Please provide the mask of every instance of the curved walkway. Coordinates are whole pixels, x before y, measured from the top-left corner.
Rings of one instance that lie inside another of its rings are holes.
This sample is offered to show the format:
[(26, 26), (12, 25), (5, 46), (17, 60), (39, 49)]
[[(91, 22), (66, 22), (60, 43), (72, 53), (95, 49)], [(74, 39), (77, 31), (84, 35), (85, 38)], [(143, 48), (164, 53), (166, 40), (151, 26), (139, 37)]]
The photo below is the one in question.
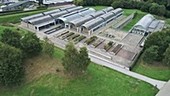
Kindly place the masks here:
[(130, 71), (119, 67), (114, 64), (112, 64), (114, 63), (108, 60), (106, 60), (102, 58), (92, 54), (89, 54), (89, 55), (91, 59), (91, 61), (95, 62), (96, 64), (100, 64), (101, 65), (112, 69), (127, 75), (135, 78), (146, 82), (158, 88), (159, 89), (160, 89), (164, 86), (166, 82), (165, 81), (161, 81), (153, 79), (143, 75)]

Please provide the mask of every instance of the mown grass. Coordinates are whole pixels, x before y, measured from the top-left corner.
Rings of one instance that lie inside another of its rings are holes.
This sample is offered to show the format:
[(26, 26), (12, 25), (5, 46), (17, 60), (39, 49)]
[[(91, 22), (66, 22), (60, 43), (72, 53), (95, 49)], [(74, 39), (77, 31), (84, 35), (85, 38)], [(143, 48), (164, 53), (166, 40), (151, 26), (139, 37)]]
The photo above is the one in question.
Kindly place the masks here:
[(124, 27), (123, 28), (122, 30), (127, 31), (128, 31), (140, 20), (143, 16), (147, 14), (148, 13), (143, 12), (139, 10), (133, 9), (124, 9), (124, 15), (127, 16), (131, 15), (132, 13), (137, 12), (136, 16), (133, 18), (131, 22), (130, 22)]
[[(122, 74), (113, 70), (103, 67), (93, 63), (91, 63), (85, 75), (75, 78), (65, 75), (63, 75), (61, 61), (64, 55), (64, 51), (62, 49), (56, 48), (55, 47), (54, 58), (50, 59), (43, 56), (36, 57), (27, 61), (26, 70), (26, 80), (21, 86), (12, 88), (6, 88), (0, 87), (0, 96), (105, 96), (154, 96), (158, 91), (159, 90), (149, 84)], [(60, 72), (56, 72), (57, 67), (58, 69), (59, 67)], [(56, 60), (53, 59), (56, 58)]]
[(155, 63), (151, 64), (147, 64), (145, 63), (140, 59), (139, 59), (136, 65), (133, 69), (132, 71), (139, 73), (152, 78), (155, 79), (166, 81), (168, 81), (170, 78), (170, 67), (164, 66), (166, 65), (158, 64), (153, 64)]
[(13, 31), (18, 32), (22, 34), (24, 34), (28, 32), (29, 31), (24, 30), (20, 28), (18, 28), (14, 26), (7, 23), (8, 24), (2, 25), (0, 25), (0, 37), (1, 39), (1, 34), (2, 34), (4, 29), (9, 29)]
[[(75, 78), (65, 76), (61, 76), (54, 73), (50, 73), (46, 75), (44, 75), (37, 79), (29, 83), (23, 85), (19, 87), (13, 89), (1, 88), (0, 92), (0, 96), (154, 96), (158, 91), (156, 88), (144, 82), (130, 77), (122, 74), (120, 73), (104, 67), (102, 67), (93, 63), (91, 63), (85, 75)], [(63, 50), (56, 48), (55, 56), (59, 59), (63, 57)]]

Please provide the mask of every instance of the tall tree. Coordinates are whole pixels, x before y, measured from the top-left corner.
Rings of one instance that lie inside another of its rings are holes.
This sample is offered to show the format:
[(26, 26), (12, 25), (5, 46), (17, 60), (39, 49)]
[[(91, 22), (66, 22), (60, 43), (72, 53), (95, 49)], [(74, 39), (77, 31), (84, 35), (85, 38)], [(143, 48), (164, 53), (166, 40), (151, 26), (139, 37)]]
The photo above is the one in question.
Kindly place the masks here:
[(170, 41), (170, 37), (169, 30), (166, 31), (158, 32), (157, 32), (150, 35), (147, 39), (145, 43), (144, 49), (145, 48), (146, 49), (151, 47), (152, 46), (158, 46), (159, 50), (158, 48), (158, 54), (157, 61), (161, 61), (163, 58), (163, 54), (166, 50), (169, 45)]
[(19, 85), (23, 79), (23, 76), (24, 72), (22, 62), (23, 64), (22, 57), (22, 53), (20, 49), (17, 49), (6, 44), (0, 43), (0, 82), (1, 84), (6, 86)]
[(21, 47), (20, 42), (21, 37), (20, 33), (12, 31), (13, 30), (8, 29), (4, 29), (2, 35), (1, 36), (1, 40), (0, 38), (1, 42), (2, 42), (6, 44), (8, 44), (17, 48), (20, 48)]
[(63, 59), (63, 63), (62, 63), (66, 71), (72, 75), (76, 75), (79, 74), (80, 71), (79, 70), (78, 59), (79, 61), (78, 56), (78, 52), (76, 48), (75, 48), (73, 43), (70, 43), (67, 45), (66, 46), (65, 54)]
[(80, 49), (80, 52), (78, 52), (76, 48), (75, 48), (73, 43), (70, 43), (66, 46), (65, 55), (63, 59), (63, 65), (65, 69), (68, 73), (71, 73), (71, 75), (76, 75), (74, 76), (81, 74), (85, 71), (86, 71), (87, 68), (90, 62), (90, 59), (88, 57), (87, 49), (84, 47)]
[(83, 48), (80, 48), (79, 58), (80, 62), (79, 60), (80, 67), (82, 71), (86, 71), (87, 68), (90, 63), (90, 58), (88, 56), (87, 48), (85, 47), (81, 47)]
[(170, 44), (169, 46), (166, 50), (164, 54), (164, 59), (163, 60), (164, 64), (168, 65), (169, 67), (170, 65)]
[(40, 53), (42, 49), (42, 48), (39, 38), (37, 38), (37, 36), (33, 33), (32, 33), (28, 32), (30, 33), (25, 34), (23, 38), (21, 40), (21, 47), (22, 45), (21, 50), (22, 48), (23, 52), (25, 52), (27, 56), (34, 56)]
[(43, 52), (51, 57), (53, 56), (54, 50), (54, 44), (50, 42), (48, 38), (45, 38), (45, 42), (43, 44)]

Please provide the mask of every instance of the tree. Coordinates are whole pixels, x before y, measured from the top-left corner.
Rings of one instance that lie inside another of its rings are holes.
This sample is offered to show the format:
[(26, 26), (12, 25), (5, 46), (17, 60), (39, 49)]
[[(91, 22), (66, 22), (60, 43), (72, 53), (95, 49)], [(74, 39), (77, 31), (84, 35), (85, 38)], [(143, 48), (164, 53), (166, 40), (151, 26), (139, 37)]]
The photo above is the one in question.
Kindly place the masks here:
[(17, 49), (13, 47), (6, 44), (0, 43), (0, 83), (5, 86), (19, 85), (23, 79), (24, 73), (23, 67), (22, 62), (23, 64), (22, 57), (22, 53), (20, 49)]
[(2, 33), (0, 41), (6, 44), (13, 46), (17, 48), (20, 48), (21, 47), (20, 42), (21, 37), (20, 33), (16, 32), (13, 31), (9, 29), (7, 29), (3, 30), (3, 33)]
[(84, 4), (83, 0), (75, 0), (73, 1), (75, 5), (79, 5), (80, 6), (84, 5)]
[(169, 30), (164, 30), (166, 31), (158, 32), (154, 33), (149, 36), (145, 42), (144, 48), (146, 51), (146, 49), (151, 47), (152, 46), (158, 46), (159, 50), (158, 48), (158, 55), (156, 60), (159, 61), (161, 61), (163, 58), (163, 54), (166, 50), (169, 45), (170, 41), (170, 37)]
[(80, 70), (79, 72), (79, 68), (78, 59), (79, 61), (78, 56), (78, 52), (76, 48), (74, 47), (73, 43), (68, 43), (70, 44), (66, 45), (66, 49), (65, 52), (63, 60), (62, 58), (63, 63), (62, 63), (66, 71), (72, 75), (76, 75), (79, 74)]
[(88, 56), (87, 48), (85, 47), (81, 47), (83, 48), (80, 48), (79, 58), (79, 62), (80, 66), (79, 66), (82, 71), (86, 71), (87, 68), (90, 63), (90, 58)]
[(75, 48), (73, 43), (69, 43), (66, 47), (64, 58), (62, 59), (63, 61), (63, 63), (62, 63), (66, 71), (72, 75), (77, 75), (81, 74), (85, 71), (86, 71), (87, 68), (90, 62), (90, 58), (89, 60), (87, 50), (85, 47), (81, 48), (80, 49), (79, 53), (76, 48)]
[(30, 32), (26, 34), (25, 34), (23, 38), (21, 40), (21, 45), (22, 47), (21, 48), (26, 55), (27, 56), (33, 56), (37, 55), (41, 52), (42, 48), (39, 38), (38, 39), (34, 33), (30, 33)]
[(163, 60), (164, 64), (168, 65), (169, 67), (170, 65), (170, 44), (169, 46), (166, 50), (164, 54), (164, 59)]
[(144, 51), (143, 56), (143, 60), (147, 63), (151, 63), (157, 58), (158, 54), (158, 46), (152, 46), (150, 47)]
[(152, 4), (152, 5), (149, 10), (150, 13), (155, 14), (160, 16), (164, 16), (166, 11), (166, 9), (164, 5)]
[(45, 42), (43, 44), (43, 52), (51, 57), (53, 56), (54, 50), (54, 44), (50, 43), (48, 38), (45, 38)]

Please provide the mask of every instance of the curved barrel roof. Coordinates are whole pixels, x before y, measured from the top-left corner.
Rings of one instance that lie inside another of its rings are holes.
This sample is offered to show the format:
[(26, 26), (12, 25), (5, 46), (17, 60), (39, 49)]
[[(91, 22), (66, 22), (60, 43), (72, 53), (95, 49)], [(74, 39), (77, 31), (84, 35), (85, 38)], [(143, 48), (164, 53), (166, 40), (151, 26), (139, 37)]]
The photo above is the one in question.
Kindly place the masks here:
[(84, 8), (81, 6), (76, 7), (71, 9), (66, 9), (66, 11), (70, 12), (82, 9)]
[(69, 22), (78, 18), (84, 17), (84, 16), (92, 13), (96, 11), (93, 9), (94, 10), (90, 9), (89, 10), (85, 10), (77, 13), (75, 14), (64, 16), (59, 17), (57, 20), (62, 20), (64, 22)]
[(111, 12), (108, 13), (101, 16), (100, 17), (106, 20), (107, 20), (115, 16), (115, 14)]
[(98, 25), (104, 22), (104, 19), (103, 19), (99, 17), (97, 18), (92, 20), (88, 22), (87, 22), (81, 26), (87, 28), (89, 30), (94, 28)]
[(102, 10), (106, 12), (106, 13), (111, 11), (115, 9), (112, 7), (108, 7)]
[(142, 19), (137, 22), (139, 23), (136, 23), (134, 27), (136, 27), (140, 29), (147, 30), (149, 26), (155, 18), (150, 14), (146, 14), (148, 15), (145, 15)]
[(123, 10), (122, 8), (118, 8), (112, 11), (114, 14), (118, 14), (124, 11)]
[(21, 18), (22, 21), (28, 22), (28, 20), (37, 18), (45, 16), (41, 13), (39, 14), (37, 14), (25, 17)]
[(75, 19), (75, 20), (70, 21), (70, 23), (76, 26), (80, 26), (86, 22), (93, 19), (93, 17), (89, 15), (84, 17), (83, 17)]
[(49, 15), (48, 15), (38, 18), (30, 20), (29, 19), (29, 23), (34, 24), (32, 25), (36, 25), (44, 22), (53, 20), (53, 18)]

